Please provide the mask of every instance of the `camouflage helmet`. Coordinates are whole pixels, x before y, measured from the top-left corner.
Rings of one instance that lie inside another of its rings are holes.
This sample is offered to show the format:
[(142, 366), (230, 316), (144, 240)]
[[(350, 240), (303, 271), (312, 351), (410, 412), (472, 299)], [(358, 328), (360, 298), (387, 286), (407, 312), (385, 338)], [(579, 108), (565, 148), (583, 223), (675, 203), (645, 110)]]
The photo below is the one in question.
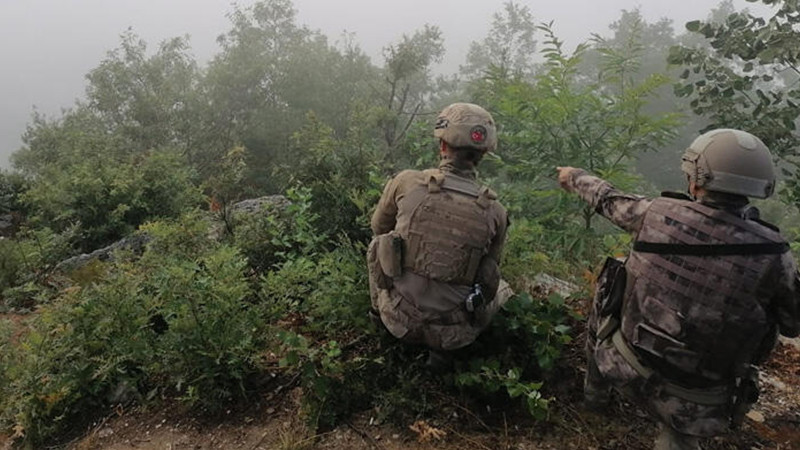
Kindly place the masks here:
[(766, 145), (757, 137), (747, 132), (733, 129), (716, 129), (703, 134), (693, 141), (682, 157), (681, 168), (697, 186), (707, 190), (765, 199), (773, 194), (776, 177), (771, 155)]
[(467, 103), (454, 103), (443, 109), (437, 118), (434, 130), (434, 136), (446, 142), (452, 148), (474, 148), (485, 153), (495, 150), (497, 143), (495, 123), (490, 113), (478, 105)]

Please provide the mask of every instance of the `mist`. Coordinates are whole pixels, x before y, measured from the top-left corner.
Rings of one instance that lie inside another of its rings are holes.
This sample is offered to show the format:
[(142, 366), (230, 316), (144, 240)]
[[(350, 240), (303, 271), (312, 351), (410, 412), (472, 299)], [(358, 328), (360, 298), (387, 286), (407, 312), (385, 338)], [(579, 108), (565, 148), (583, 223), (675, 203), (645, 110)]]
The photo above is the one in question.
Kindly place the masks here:
[[(84, 94), (86, 73), (100, 63), (107, 51), (116, 47), (121, 33), (130, 28), (153, 48), (160, 42), (171, 37), (189, 35), (193, 53), (202, 67), (218, 50), (216, 38), (230, 27), (226, 14), (233, 9), (228, 0), (173, 0), (169, 2), (150, 0), (9, 0), (0, 3), (0, 60), (4, 69), (0, 74), (0, 167), (10, 167), (8, 157), (22, 145), (21, 137), (34, 112), (57, 118), (62, 109), (71, 107)], [(367, 0), (294, 0), (298, 22), (326, 34), (332, 44), (342, 39), (343, 33), (352, 33), (361, 47), (375, 61), (379, 63), (382, 49), (405, 33), (410, 33), (427, 23), (439, 26), (443, 34), (446, 50), (444, 61), (435, 69), (441, 73), (454, 73), (463, 62), (469, 43), (483, 38), (490, 26), (493, 13), (501, 8), (501, 3), (470, 0), (379, 2)], [(623, 9), (639, 9), (649, 22), (665, 17), (673, 21), (677, 33), (682, 33), (685, 21), (704, 18), (719, 0), (678, 0), (670, 2), (644, 2), (632, 0), (572, 0), (537, 2), (526, 0), (519, 3), (530, 8), (538, 22), (553, 22), (557, 34), (571, 48), (590, 37), (591, 33), (604, 34)], [(732, 2), (737, 9), (755, 6), (742, 0)]]

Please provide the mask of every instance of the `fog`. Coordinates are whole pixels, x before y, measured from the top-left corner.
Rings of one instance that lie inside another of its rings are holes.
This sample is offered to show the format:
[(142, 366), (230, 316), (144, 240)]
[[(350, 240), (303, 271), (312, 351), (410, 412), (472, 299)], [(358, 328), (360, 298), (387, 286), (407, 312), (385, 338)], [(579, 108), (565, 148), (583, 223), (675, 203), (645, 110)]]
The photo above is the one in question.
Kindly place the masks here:
[[(84, 93), (86, 73), (100, 62), (107, 51), (117, 46), (120, 34), (130, 27), (153, 47), (163, 39), (190, 34), (193, 52), (202, 65), (217, 51), (216, 37), (228, 29), (226, 13), (233, 8), (228, 0), (113, 0), (1, 0), (0, 5), (0, 159), (0, 167), (9, 167), (8, 156), (22, 145), (20, 138), (34, 110), (52, 117), (71, 106)], [(483, 38), (489, 27), (492, 14), (502, 7), (502, 3), (471, 0), (407, 0), (391, 2), (384, 0), (294, 0), (299, 23), (321, 30), (334, 43), (345, 30), (355, 34), (363, 49), (378, 62), (383, 46), (427, 23), (437, 25), (442, 29), (448, 54), (438, 70), (445, 73), (456, 71), (463, 61), (469, 42)], [(518, 2), (529, 6), (538, 21), (554, 21), (556, 32), (571, 47), (588, 38), (592, 32), (604, 34), (623, 9), (639, 8), (650, 22), (665, 17), (672, 19), (679, 33), (686, 21), (704, 18), (719, 0), (674, 0), (670, 2), (623, 0), (574, 0), (542, 1), (522, 0)], [(735, 0), (736, 8), (754, 7), (743, 0)]]

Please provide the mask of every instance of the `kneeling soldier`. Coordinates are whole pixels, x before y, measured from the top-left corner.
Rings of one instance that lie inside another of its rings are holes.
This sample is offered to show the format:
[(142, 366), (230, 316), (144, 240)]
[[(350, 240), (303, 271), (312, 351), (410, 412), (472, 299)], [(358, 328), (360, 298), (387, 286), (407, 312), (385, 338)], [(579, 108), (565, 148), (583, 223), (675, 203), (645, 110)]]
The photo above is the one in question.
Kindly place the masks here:
[(499, 263), (508, 224), (507, 214), (494, 192), (476, 181), (476, 166), (486, 152), (494, 150), (497, 142), (495, 124), (489, 112), (474, 104), (456, 103), (445, 108), (437, 118), (434, 134), (439, 140), (440, 163), (438, 168), (421, 171), (407, 170), (400, 173), (387, 184), (371, 221), (374, 239), (369, 248), (368, 257), (373, 316), (380, 319), (392, 335), (407, 342), (426, 344), (432, 351), (429, 363), (435, 363), (443, 356), (438, 352), (457, 349), (472, 343), (512, 292), (500, 278)]

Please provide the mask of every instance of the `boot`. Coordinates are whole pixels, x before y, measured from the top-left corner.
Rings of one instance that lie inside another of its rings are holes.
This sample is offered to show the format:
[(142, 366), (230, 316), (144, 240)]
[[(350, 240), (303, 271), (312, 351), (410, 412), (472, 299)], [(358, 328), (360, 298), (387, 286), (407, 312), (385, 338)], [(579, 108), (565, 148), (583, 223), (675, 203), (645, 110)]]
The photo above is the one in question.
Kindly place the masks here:
[(683, 434), (678, 432), (665, 424), (659, 423), (659, 432), (656, 438), (654, 448), (656, 450), (700, 450), (699, 441), (698, 437)]
[(449, 370), (452, 365), (453, 360), (453, 356), (449, 353), (440, 351), (433, 350), (429, 350), (428, 357), (425, 366), (432, 371), (437, 373), (441, 373)]
[(610, 405), (611, 395), (611, 388), (604, 378), (597, 367), (592, 353), (587, 359), (587, 368), (584, 380), (584, 405), (588, 410), (599, 413), (605, 412)]

